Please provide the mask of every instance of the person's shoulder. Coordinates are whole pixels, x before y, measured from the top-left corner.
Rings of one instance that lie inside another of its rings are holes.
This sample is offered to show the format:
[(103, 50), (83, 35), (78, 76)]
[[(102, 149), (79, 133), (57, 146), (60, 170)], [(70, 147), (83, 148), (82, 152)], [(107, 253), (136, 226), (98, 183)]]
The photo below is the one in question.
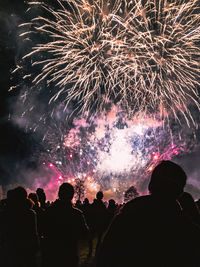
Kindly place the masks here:
[(150, 201), (151, 197), (150, 195), (147, 195), (143, 196), (137, 197), (133, 199), (126, 203), (124, 207), (126, 207), (142, 204)]
[(134, 210), (138, 210), (139, 208), (139, 210), (147, 206), (148, 204), (151, 200), (151, 196), (149, 195), (144, 195), (146, 196), (141, 196), (134, 199), (126, 203), (122, 209), (121, 210), (122, 213), (132, 212)]

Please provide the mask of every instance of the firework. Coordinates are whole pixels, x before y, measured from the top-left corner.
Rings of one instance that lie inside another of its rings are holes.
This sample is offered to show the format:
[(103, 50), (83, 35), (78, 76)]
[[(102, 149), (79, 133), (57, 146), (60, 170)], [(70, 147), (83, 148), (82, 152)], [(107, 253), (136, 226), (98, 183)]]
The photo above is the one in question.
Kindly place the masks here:
[[(151, 118), (144, 118), (142, 115), (131, 120), (123, 113), (116, 109), (112, 109), (106, 116), (93, 117), (89, 123), (83, 116), (74, 119), (73, 124), (69, 130), (69, 125), (65, 124), (65, 129), (61, 127), (62, 123), (62, 116), (53, 123), (49, 123), (47, 127), (48, 134), (44, 143), (45, 151), (39, 155), (40, 161), (50, 169), (55, 169), (58, 173), (58, 183), (65, 181), (72, 183), (75, 187), (77, 181), (81, 181), (85, 186), (87, 194), (94, 196), (99, 189), (103, 190), (118, 199), (122, 198), (123, 194), (131, 185), (135, 185), (143, 194), (146, 190), (145, 183), (155, 166), (162, 160), (169, 160), (179, 155), (190, 152), (194, 149), (195, 144), (191, 131), (182, 135), (182, 141), (179, 136), (180, 132), (174, 127), (173, 139), (167, 130), (164, 129), (162, 122)], [(193, 147), (189, 146), (189, 138), (191, 140)]]
[[(56, 88), (53, 92), (50, 102), (58, 99), (65, 104), (65, 108), (72, 102), (81, 111), (87, 110), (91, 112), (95, 110), (100, 112), (105, 109), (108, 103), (119, 103), (130, 115), (141, 111), (150, 114), (159, 113), (162, 118), (173, 116), (178, 120), (181, 113), (189, 125), (191, 120), (195, 124), (189, 105), (194, 104), (199, 108), (199, 98), (197, 89), (199, 84), (200, 64), (200, 50), (199, 46), (200, 32), (200, 14), (197, 0), (179, 1), (153, 0), (121, 0), (79, 0), (61, 1), (57, 0), (58, 8), (53, 8), (41, 2), (31, 2), (30, 6), (39, 6), (43, 12), (43, 16), (34, 17), (30, 23), (22, 24), (26, 31), (20, 35), (34, 39), (35, 35), (44, 41), (32, 47), (32, 51), (26, 54), (23, 59), (31, 58), (33, 66), (37, 66), (39, 71), (32, 81), (41, 89), (40, 85), (42, 81)], [(26, 73), (24, 76), (30, 79), (30, 75)]]

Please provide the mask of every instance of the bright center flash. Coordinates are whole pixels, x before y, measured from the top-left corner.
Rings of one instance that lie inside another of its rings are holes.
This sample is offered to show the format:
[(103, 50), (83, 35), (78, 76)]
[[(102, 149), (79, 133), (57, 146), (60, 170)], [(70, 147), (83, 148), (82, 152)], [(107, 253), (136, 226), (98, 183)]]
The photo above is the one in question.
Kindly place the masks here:
[(142, 151), (139, 152), (133, 149), (131, 139), (135, 135), (139, 136), (142, 138), (145, 130), (145, 126), (139, 125), (129, 128), (120, 129), (116, 129), (113, 132), (110, 146), (109, 151), (105, 151), (99, 152), (99, 162), (97, 166), (97, 170), (101, 172), (106, 173), (118, 174), (126, 172), (130, 172), (133, 167), (140, 162), (140, 166), (143, 168), (146, 162), (142, 157)]

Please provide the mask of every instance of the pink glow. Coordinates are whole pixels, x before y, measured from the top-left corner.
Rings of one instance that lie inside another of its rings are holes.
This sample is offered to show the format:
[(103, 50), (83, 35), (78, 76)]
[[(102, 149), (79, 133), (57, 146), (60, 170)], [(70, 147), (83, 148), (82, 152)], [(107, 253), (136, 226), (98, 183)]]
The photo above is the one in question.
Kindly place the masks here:
[(155, 153), (153, 156), (153, 160), (155, 160), (155, 161), (159, 159), (160, 155), (159, 153)]

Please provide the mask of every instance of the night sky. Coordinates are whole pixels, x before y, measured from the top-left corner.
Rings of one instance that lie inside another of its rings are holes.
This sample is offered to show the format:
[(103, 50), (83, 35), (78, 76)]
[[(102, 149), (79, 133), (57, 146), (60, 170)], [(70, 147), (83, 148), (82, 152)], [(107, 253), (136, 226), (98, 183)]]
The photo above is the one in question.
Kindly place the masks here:
[[(15, 68), (16, 60), (18, 53), (18, 44), (17, 27), (19, 23), (27, 20), (25, 11), (27, 7), (26, 3), (22, 0), (1, 0), (0, 3), (0, 79), (0, 185), (6, 186), (10, 184), (24, 182), (25, 177), (22, 177), (20, 181), (19, 175), (21, 169), (32, 170), (36, 169), (36, 162), (32, 159), (32, 155), (37, 148), (37, 144), (35, 136), (37, 134), (26, 133), (24, 129), (13, 123), (10, 119), (14, 112), (13, 105), (18, 99), (21, 88), (17, 88), (9, 93), (9, 88), (19, 82), (15, 76), (14, 79), (10, 72)], [(200, 157), (199, 145), (192, 154), (176, 159), (184, 167), (186, 171), (193, 180), (192, 184), (187, 187), (196, 199), (200, 197), (200, 190), (195, 187), (200, 188), (200, 170), (199, 161)]]
[(8, 89), (17, 81), (11, 79), (11, 72), (15, 67), (15, 57), (17, 53), (16, 38), (17, 20), (24, 19), (25, 17), (24, 13), (26, 6), (23, 0), (8, 0), (6, 1), (1, 1), (0, 6), (0, 77), (0, 184), (5, 185), (12, 183), (15, 178), (14, 177), (19, 171), (22, 165), (31, 165), (29, 158), (31, 154), (34, 143), (31, 135), (26, 133), (16, 125), (13, 124), (9, 119), (12, 112), (12, 105), (16, 100), (19, 93), (18, 89), (9, 93)]

